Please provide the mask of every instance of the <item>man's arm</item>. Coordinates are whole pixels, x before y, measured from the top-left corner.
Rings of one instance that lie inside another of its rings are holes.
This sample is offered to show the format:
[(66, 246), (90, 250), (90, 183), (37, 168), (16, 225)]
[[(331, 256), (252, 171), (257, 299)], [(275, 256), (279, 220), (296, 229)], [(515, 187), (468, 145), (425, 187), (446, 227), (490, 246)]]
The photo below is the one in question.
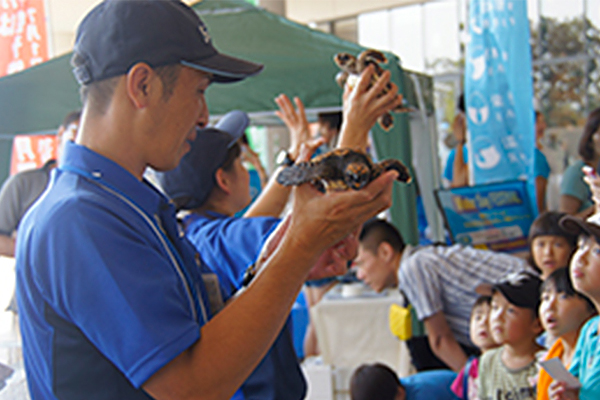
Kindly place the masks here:
[(453, 133), (458, 143), (456, 147), (456, 151), (453, 166), (452, 165), (453, 173), (451, 187), (458, 187), (467, 186), (469, 182), (469, 174), (468, 165), (464, 160), (464, 146), (466, 142), (466, 118), (464, 113), (458, 113), (455, 118), (452, 125)]
[[(281, 94), (275, 100), (279, 108), (276, 114), (285, 124), (289, 130), (290, 140), (290, 147), (288, 151), (292, 159), (298, 161), (300, 157), (301, 146), (310, 140), (310, 132), (303, 104), (299, 98), (294, 98), (296, 109), (289, 98), (285, 94)], [(249, 208), (243, 217), (269, 216), (278, 217), (283, 211), (288, 201), (291, 191), (291, 187), (281, 185), (275, 180), (281, 169), (281, 166), (275, 170), (267, 184), (258, 197)], [(310, 157), (318, 145), (311, 145)]]
[(582, 204), (581, 200), (573, 196), (565, 194), (560, 195), (559, 207), (559, 211), (569, 214), (582, 219), (585, 219), (590, 216), (595, 212), (595, 206), (591, 206), (579, 212), (578, 211)]
[[(391, 81), (391, 73), (386, 70), (372, 87), (369, 88), (370, 80), (373, 73), (373, 67), (369, 65), (363, 72), (359, 80), (352, 90), (345, 86), (343, 106), (343, 121), (337, 146), (339, 148), (350, 148), (363, 151), (367, 148), (369, 131), (376, 122), (379, 116), (394, 109), (402, 104), (402, 97), (397, 94), (398, 87)], [(391, 88), (387, 93), (381, 95), (381, 93), (388, 83)]]
[(547, 178), (538, 175), (535, 179), (536, 201), (539, 213), (546, 212), (546, 198)]
[[(292, 213), (274, 232), (271, 240), (265, 245), (273, 248), (272, 252), (261, 255), (258, 273), (249, 286), (226, 307), (201, 328), (201, 339), (151, 376), (142, 386), (155, 399), (222, 399), (231, 397), (263, 357), (281, 329), (304, 282), (324, 251), (358, 229), (362, 223), (391, 205), (392, 185), (397, 176), (396, 171), (389, 171), (359, 191), (334, 192), (325, 194), (320, 193), (310, 185), (304, 185), (294, 188)], [(377, 103), (380, 98), (370, 90), (381, 90), (382, 86), (376, 83), (372, 88), (358, 95), (355, 100), (361, 102), (365, 107), (357, 107), (355, 112), (360, 113), (355, 119), (364, 126), (361, 117), (376, 122), (377, 117), (371, 114), (381, 109), (370, 107), (369, 101), (364, 101), (365, 95)]]
[(248, 376), (262, 358), (280, 330), (305, 279), (323, 251), (340, 240), (366, 220), (391, 205), (391, 187), (398, 173), (389, 171), (360, 191), (349, 191), (321, 195), (308, 184), (295, 188), (294, 207), (289, 222), (280, 224), (274, 235), (281, 235), (281, 241), (261, 267), (260, 272), (246, 289), (218, 314), (201, 328), (201, 339), (153, 375), (142, 387), (155, 399), (216, 399), (229, 398)]
[(454, 160), (453, 169), (453, 178), (451, 183), (451, 187), (459, 187), (468, 186), (469, 176), (468, 164), (464, 160), (464, 145), (459, 144), (456, 148), (456, 152)]
[(14, 257), (15, 249), (15, 239), (11, 236), (4, 235), (0, 234), (0, 255), (3, 256), (10, 257)]
[(451, 368), (457, 372), (464, 366), (468, 358), (456, 340), (450, 328), (442, 311), (440, 311), (423, 320), (428, 336), (428, 340), (431, 348), (434, 354)]

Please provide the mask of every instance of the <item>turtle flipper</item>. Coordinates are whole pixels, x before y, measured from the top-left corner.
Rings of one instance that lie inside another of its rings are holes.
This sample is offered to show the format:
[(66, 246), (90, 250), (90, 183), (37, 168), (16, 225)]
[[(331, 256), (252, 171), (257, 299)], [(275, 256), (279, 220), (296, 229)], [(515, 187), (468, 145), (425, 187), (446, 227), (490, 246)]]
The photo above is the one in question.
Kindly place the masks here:
[(392, 115), (388, 112), (387, 112), (383, 114), (378, 118), (378, 121), (383, 130), (387, 132), (388, 131), (392, 128), (393, 124), (393, 119)]
[(359, 54), (357, 58), (357, 70), (362, 71), (368, 64), (377, 64), (381, 63), (386, 64), (388, 61), (385, 55), (381, 52), (377, 50), (372, 49), (368, 49)]
[(344, 71), (341, 71), (336, 75), (335, 79), (337, 84), (342, 88), (344, 88), (344, 86), (347, 80), (349, 75), (348, 72)]
[(392, 159), (388, 159), (374, 165), (372, 171), (371, 175), (371, 179), (375, 179), (385, 171), (394, 170), (398, 172), (397, 180), (406, 183), (410, 183), (412, 179), (407, 167), (403, 163), (398, 160)]
[(312, 177), (309, 172), (309, 168), (308, 163), (302, 162), (286, 167), (280, 171), (277, 177), (277, 182), (284, 186), (290, 186), (299, 185), (311, 181)]

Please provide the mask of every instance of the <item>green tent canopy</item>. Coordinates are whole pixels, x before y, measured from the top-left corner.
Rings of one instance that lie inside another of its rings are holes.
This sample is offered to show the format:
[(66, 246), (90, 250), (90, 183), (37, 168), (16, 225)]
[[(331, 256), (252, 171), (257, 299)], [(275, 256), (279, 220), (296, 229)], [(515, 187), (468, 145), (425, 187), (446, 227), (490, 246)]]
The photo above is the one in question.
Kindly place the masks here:
[[(219, 51), (264, 64), (265, 68), (261, 74), (241, 82), (224, 85), (212, 85), (208, 90), (208, 106), (212, 116), (222, 115), (231, 110), (238, 109), (249, 112), (254, 124), (280, 124), (274, 115), (276, 105), (273, 100), (280, 93), (301, 97), (311, 117), (319, 111), (340, 109), (342, 92), (333, 79), (338, 71), (332, 56), (339, 52), (358, 53), (365, 49), (358, 45), (295, 23), (240, 0), (203, 0), (192, 7), (205, 22)], [(70, 64), (71, 54), (66, 54), (16, 74), (0, 78), (0, 155), (4, 161), (0, 163), (0, 182), (7, 176), (11, 142), (10, 138), (16, 134), (52, 132), (68, 112), (81, 107), (77, 84), (72, 75)], [(385, 132), (376, 125), (373, 131), (374, 144), (380, 158), (396, 158), (411, 166), (411, 146), (407, 114), (395, 114), (395, 124), (391, 131)], [(409, 243), (416, 243), (418, 238), (415, 213), (415, 185), (396, 184), (394, 190), (394, 205), (390, 211), (392, 220)], [(392, 77), (411, 104), (415, 104), (410, 78), (406, 78), (395, 55), (386, 52), (389, 61), (386, 67), (392, 71)], [(433, 101), (427, 101), (429, 109)]]

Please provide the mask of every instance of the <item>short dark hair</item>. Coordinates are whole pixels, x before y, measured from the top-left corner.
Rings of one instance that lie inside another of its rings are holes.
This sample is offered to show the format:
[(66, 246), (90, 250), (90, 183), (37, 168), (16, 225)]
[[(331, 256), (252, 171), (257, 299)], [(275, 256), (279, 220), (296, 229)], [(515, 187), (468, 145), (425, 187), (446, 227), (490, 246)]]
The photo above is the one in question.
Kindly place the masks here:
[(374, 218), (364, 223), (363, 227), (359, 236), (359, 240), (362, 246), (375, 254), (381, 243), (385, 242), (391, 245), (394, 250), (400, 253), (403, 251), (406, 246), (404, 241), (399, 231), (390, 223), (384, 220)]
[(593, 161), (595, 157), (595, 152), (592, 138), (593, 134), (597, 132), (600, 127), (600, 107), (590, 112), (585, 125), (582, 136), (581, 136), (578, 147), (578, 152), (584, 161)]
[(540, 214), (533, 222), (529, 229), (528, 240), (530, 245), (536, 237), (546, 235), (559, 236), (565, 238), (569, 244), (574, 248), (577, 246), (578, 235), (569, 232), (562, 228), (562, 227), (559, 223), (560, 219), (567, 215), (566, 213), (554, 211), (548, 211)]
[(341, 128), (342, 122), (342, 114), (341, 110), (336, 112), (326, 112), (318, 113), (317, 119), (320, 124), (324, 124), (328, 125), (332, 128), (334, 128), (339, 132)]
[(464, 93), (461, 93), (458, 98), (457, 101), (457, 109), (462, 112), (464, 113), (466, 111), (465, 104), (465, 97)]
[(81, 116), (81, 110), (76, 110), (67, 114), (63, 120), (60, 126), (64, 128), (66, 128), (71, 124), (80, 120)]
[(568, 267), (562, 267), (553, 271), (543, 283), (540, 289), (540, 294), (549, 289), (548, 288), (553, 286), (557, 293), (564, 293), (567, 297), (576, 296), (585, 301), (589, 311), (595, 314), (597, 309), (589, 298), (583, 294), (575, 290), (572, 284)]
[[(101, 80), (80, 86), (80, 98), (83, 105), (90, 102), (90, 106), (96, 113), (101, 115), (105, 113), (112, 98), (120, 76)], [(172, 94), (181, 70), (181, 64), (172, 64), (153, 68), (161, 80), (163, 87), (163, 99), (167, 100)], [(74, 53), (71, 62), (74, 68), (76, 68), (81, 65), (85, 65), (85, 61), (83, 57), (77, 53)]]
[(389, 366), (379, 363), (373, 364), (364, 364), (358, 367), (352, 374), (350, 382), (350, 394), (352, 400), (394, 400), (398, 392), (398, 389), (402, 386), (396, 373)]
[[(577, 246), (578, 235), (566, 231), (559, 223), (560, 219), (567, 215), (566, 213), (554, 211), (548, 211), (543, 213), (542, 213), (535, 219), (530, 227), (528, 237), (528, 242), (530, 250), (535, 238), (539, 236), (544, 236), (548, 235), (553, 236), (557, 236), (565, 238), (571, 247), (570, 259), (576, 250)], [(527, 261), (531, 266), (539, 272), (541, 272), (540, 268), (535, 264), (531, 250)]]
[(478, 307), (485, 304), (490, 305), (491, 305), (492, 297), (488, 295), (480, 295), (476, 300), (474, 304), (473, 305), (471, 312), (472, 312)]
[(219, 168), (223, 169), (225, 171), (230, 171), (233, 165), (235, 160), (241, 155), (241, 148), (240, 143), (236, 142), (228, 149), (225, 160), (223, 162)]

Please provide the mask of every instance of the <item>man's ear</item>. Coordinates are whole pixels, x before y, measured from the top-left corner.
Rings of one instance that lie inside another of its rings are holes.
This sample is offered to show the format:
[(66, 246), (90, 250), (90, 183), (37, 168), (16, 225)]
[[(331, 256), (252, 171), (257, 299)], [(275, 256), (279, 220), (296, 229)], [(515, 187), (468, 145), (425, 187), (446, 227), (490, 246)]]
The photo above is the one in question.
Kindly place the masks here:
[(395, 253), (391, 245), (387, 242), (381, 242), (378, 247), (377, 250), (377, 254), (378, 256), (386, 261), (392, 261), (394, 257), (394, 253)]
[(138, 63), (131, 67), (126, 76), (126, 87), (128, 96), (136, 108), (144, 108), (148, 106), (154, 91), (158, 90), (157, 86), (157, 76), (152, 68), (145, 63)]
[(230, 181), (228, 176), (226, 172), (221, 168), (220, 168), (215, 172), (215, 176), (216, 186), (217, 187), (227, 194), (230, 194), (231, 191), (229, 187)]

